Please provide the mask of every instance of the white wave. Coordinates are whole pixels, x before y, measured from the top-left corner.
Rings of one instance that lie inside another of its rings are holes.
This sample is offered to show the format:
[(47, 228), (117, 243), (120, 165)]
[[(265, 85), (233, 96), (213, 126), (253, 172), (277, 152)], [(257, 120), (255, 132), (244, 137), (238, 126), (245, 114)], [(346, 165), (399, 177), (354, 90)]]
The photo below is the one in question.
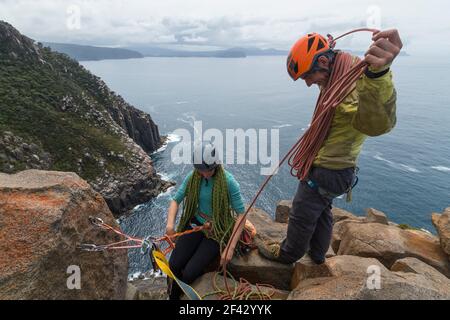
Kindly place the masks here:
[(154, 278), (161, 278), (161, 277), (165, 278), (167, 276), (160, 270), (156, 271), (158, 272), (153, 272), (152, 275)]
[(184, 104), (188, 104), (190, 102), (188, 101), (179, 101), (175, 102), (175, 104), (180, 105)]
[(144, 206), (144, 204), (140, 204), (138, 205), (133, 208), (133, 210), (137, 210)]
[(133, 281), (139, 278), (139, 276), (143, 273), (139, 272), (135, 272), (134, 274), (130, 275), (129, 274), (128, 281)]
[(396, 163), (387, 159), (383, 158), (380, 153), (378, 153), (373, 157), (376, 159), (382, 161), (386, 163), (390, 166), (394, 168), (399, 169), (405, 171), (416, 173), (417, 173), (421, 172), (415, 168), (411, 166), (399, 163)]
[(179, 118), (177, 118), (177, 121), (183, 122), (187, 124), (191, 127), (195, 129), (194, 126), (195, 121), (197, 121), (197, 120), (193, 114), (189, 113), (183, 113), (183, 117)]
[(450, 168), (449, 167), (441, 166), (433, 166), (430, 168), (443, 172), (450, 172)]
[(401, 164), (399, 164), (400, 166), (406, 170), (412, 172), (417, 173), (421, 172), (419, 170), (413, 167), (407, 165)]
[(168, 188), (166, 191), (162, 192), (156, 196), (156, 199), (170, 195), (175, 188), (175, 186), (171, 186), (173, 187)]
[(163, 151), (167, 149), (167, 145), (170, 143), (178, 142), (181, 141), (181, 136), (171, 133), (167, 135), (167, 139), (163, 145), (155, 151), (154, 150), (153, 154), (162, 152)]
[(152, 268), (152, 270), (145, 272), (136, 272), (133, 274), (128, 276), (128, 281), (131, 282), (132, 282), (139, 279), (146, 280), (148, 280), (156, 278), (166, 277), (166, 275), (162, 272), (159, 270), (155, 272)]
[(154, 150), (153, 154), (162, 152), (162, 151), (166, 150), (167, 146), (167, 142), (165, 142), (162, 146), (155, 151)]
[(164, 196), (169, 195), (175, 188), (175, 186), (170, 186), (172, 187), (169, 187), (166, 191), (161, 193), (157, 195), (156, 199), (157, 199)]
[(167, 148), (167, 144), (164, 144), (164, 145), (160, 147), (160, 148), (155, 151), (155, 153), (160, 153), (166, 150)]
[(420, 230), (430, 235), (432, 235), (432, 234), (429, 230), (422, 228)]
[(152, 269), (153, 270), (148, 271), (144, 273), (139, 273), (143, 275), (143, 280), (148, 280), (157, 278), (166, 277), (164, 273), (161, 271), (160, 270), (156, 271)]
[(283, 125), (277, 125), (272, 127), (275, 128), (280, 128), (278, 129), (286, 127), (290, 127), (293, 125), (291, 124), (281, 124)]
[(158, 174), (161, 178), (162, 180), (166, 180), (166, 181), (171, 179), (170, 175), (163, 172), (158, 172)]
[(177, 142), (181, 141), (181, 136), (171, 133), (167, 135), (167, 143), (170, 143)]
[(190, 122), (182, 118), (177, 118), (177, 121), (189, 124), (190, 126)]

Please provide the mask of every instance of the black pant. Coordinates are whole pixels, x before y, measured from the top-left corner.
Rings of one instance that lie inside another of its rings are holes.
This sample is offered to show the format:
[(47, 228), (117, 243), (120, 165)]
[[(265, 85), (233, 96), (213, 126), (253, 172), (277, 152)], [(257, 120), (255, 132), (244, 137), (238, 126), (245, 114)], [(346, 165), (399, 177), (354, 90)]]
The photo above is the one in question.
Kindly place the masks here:
[[(300, 181), (289, 216), (289, 221), (287, 235), (281, 245), (280, 256), (280, 260), (285, 263), (293, 263), (302, 257), (309, 250), (310, 257), (317, 263), (325, 262), (325, 255), (331, 243), (333, 219), (331, 211), (333, 198), (321, 195), (317, 190), (310, 187), (306, 181)], [(335, 194), (342, 194), (348, 191), (352, 184), (354, 177), (354, 168), (349, 168), (341, 170), (334, 170), (317, 167), (313, 167), (310, 172), (309, 178), (315, 182), (322, 188)]]
[[(192, 284), (198, 277), (202, 275), (204, 269), (210, 265), (218, 256), (220, 253), (220, 245), (214, 240), (207, 238), (202, 231), (181, 236), (176, 242), (176, 245), (169, 260), (169, 266), (175, 276), (186, 284)], [(179, 299), (182, 293), (181, 288), (173, 281), (169, 297), (171, 300), (175, 300)]]

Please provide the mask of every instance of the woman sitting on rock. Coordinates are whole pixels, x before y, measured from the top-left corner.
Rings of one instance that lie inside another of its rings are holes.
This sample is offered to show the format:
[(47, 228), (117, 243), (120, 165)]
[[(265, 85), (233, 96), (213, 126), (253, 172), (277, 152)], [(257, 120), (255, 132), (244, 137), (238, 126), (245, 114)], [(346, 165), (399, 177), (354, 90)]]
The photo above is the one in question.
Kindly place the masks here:
[[(218, 162), (218, 155), (213, 145), (203, 143), (194, 147), (194, 170), (189, 173), (172, 199), (168, 212), (168, 218), (166, 230), (166, 234), (170, 235), (190, 229), (194, 226), (199, 226), (208, 222), (211, 226), (211, 230), (182, 235), (176, 242), (176, 246), (171, 255), (169, 265), (174, 275), (186, 284), (190, 284), (203, 274), (204, 269), (210, 265), (221, 254), (221, 265), (231, 260), (245, 223), (240, 223), (245, 210), (239, 186), (233, 175), (224, 169)], [(182, 291), (174, 280), (169, 295), (170, 299), (179, 299)], [(183, 212), (177, 230), (174, 229), (177, 212), (181, 202), (183, 202)], [(232, 232), (236, 232), (235, 240), (228, 244), (229, 248), (225, 249)]]

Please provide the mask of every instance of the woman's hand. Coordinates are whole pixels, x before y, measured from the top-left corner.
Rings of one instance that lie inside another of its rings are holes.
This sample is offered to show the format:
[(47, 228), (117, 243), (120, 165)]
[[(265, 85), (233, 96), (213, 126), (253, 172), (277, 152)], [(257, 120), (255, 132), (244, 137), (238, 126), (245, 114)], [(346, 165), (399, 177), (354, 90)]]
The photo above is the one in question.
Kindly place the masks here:
[(166, 229), (166, 233), (169, 237), (170, 236), (176, 233), (174, 226), (178, 209), (178, 204), (176, 201), (172, 200), (169, 207), (168, 211), (168, 215)]
[[(227, 246), (222, 253), (220, 263), (221, 266), (228, 263), (233, 258), (234, 252), (234, 246)], [(228, 247), (228, 251), (227, 249)]]
[(176, 232), (173, 225), (169, 224), (166, 227), (166, 235), (170, 236), (176, 233)]

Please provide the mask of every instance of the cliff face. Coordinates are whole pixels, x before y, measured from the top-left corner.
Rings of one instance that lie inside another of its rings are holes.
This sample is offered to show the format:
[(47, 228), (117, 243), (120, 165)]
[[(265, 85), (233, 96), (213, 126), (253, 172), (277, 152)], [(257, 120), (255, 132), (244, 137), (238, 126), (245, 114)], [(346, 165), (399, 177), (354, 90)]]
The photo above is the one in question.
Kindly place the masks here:
[(21, 34), (9, 24), (0, 21), (0, 172), (13, 173), (26, 169), (39, 169), (75, 172), (90, 183), (95, 189), (103, 195), (113, 213), (117, 216), (127, 211), (136, 205), (145, 202), (168, 188), (172, 184), (161, 180), (154, 170), (148, 154), (159, 148), (163, 142), (156, 125), (150, 116), (128, 104), (118, 95), (111, 91), (101, 79), (92, 74), (68, 56), (50, 50)]
[[(160, 136), (158, 127), (149, 115), (133, 107), (124, 101), (121, 96), (117, 96), (114, 102), (106, 106), (109, 114), (112, 118), (127, 134), (130, 137), (147, 152), (151, 153), (158, 149), (162, 144), (163, 140)], [(112, 94), (110, 91), (108, 94)]]

